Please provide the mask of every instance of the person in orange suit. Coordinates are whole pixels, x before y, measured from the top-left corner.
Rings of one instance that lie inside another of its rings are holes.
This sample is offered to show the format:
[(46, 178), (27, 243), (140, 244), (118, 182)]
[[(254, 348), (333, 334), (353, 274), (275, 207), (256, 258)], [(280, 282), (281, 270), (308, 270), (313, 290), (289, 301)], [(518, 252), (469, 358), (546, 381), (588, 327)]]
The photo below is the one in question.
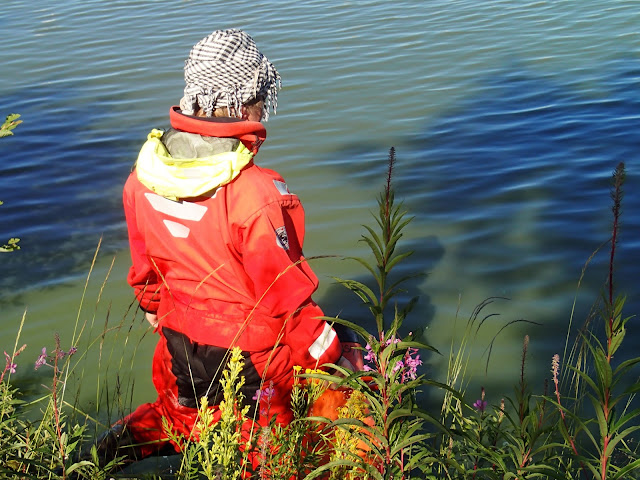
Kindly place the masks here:
[[(267, 135), (264, 125), (272, 109), (275, 115), (281, 79), (275, 67), (258, 49), (251, 36), (240, 30), (218, 30), (202, 39), (191, 50), (184, 68), (185, 80), (184, 97), (169, 112), (170, 128), (152, 130), (142, 147), (135, 166), (124, 187), (123, 199), (132, 260), (128, 280), (145, 315), (159, 337), (153, 360), (153, 382), (158, 394), (156, 402), (144, 404), (116, 424), (100, 444), (108, 446), (137, 445), (120, 451), (137, 460), (176, 447), (166, 441), (161, 418), (169, 419), (173, 430), (190, 438), (201, 397), (206, 397), (211, 409), (219, 404), (221, 398), (220, 379), (231, 347), (240, 347), (244, 358), (244, 397), (251, 402), (260, 388), (273, 382), (274, 393), (270, 412), (283, 425), (292, 419), (289, 403), (294, 366), (316, 369), (330, 362), (353, 367), (342, 355), (342, 346), (335, 329), (321, 318), (324, 311), (311, 299), (319, 283), (303, 254), (305, 216), (301, 201), (277, 172), (258, 165), (254, 160)], [(269, 421), (256, 413), (257, 423), (264, 426)]]

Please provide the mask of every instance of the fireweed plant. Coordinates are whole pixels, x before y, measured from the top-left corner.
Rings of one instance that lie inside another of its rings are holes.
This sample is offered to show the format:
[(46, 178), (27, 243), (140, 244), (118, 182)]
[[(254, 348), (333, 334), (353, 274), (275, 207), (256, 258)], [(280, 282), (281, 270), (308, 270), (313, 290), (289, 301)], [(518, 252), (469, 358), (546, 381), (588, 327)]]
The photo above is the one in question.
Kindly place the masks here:
[(640, 388), (637, 373), (633, 382), (632, 370), (640, 361), (640, 357), (635, 357), (619, 362), (615, 359), (625, 337), (627, 324), (634, 317), (623, 314), (626, 296), (616, 294), (614, 278), (616, 255), (620, 231), (623, 187), (626, 176), (624, 163), (620, 163), (613, 173), (611, 193), (613, 219), (610, 243), (608, 278), (597, 312), (592, 322), (580, 331), (579, 342), (591, 361), (586, 368), (582, 361), (573, 364), (565, 363), (564, 368), (577, 379), (572, 386), (576, 394), (575, 398), (565, 398), (560, 390), (559, 371), (562, 367), (560, 356), (555, 356), (552, 363), (554, 394), (549, 399), (557, 409), (561, 417), (559, 428), (566, 445), (575, 456), (583, 477), (602, 480), (636, 478), (640, 477), (640, 456), (638, 438), (640, 427), (640, 413), (635, 397)]
[[(615, 255), (619, 237), (622, 191), (625, 177), (624, 164), (618, 165), (613, 174), (611, 194), (613, 205), (612, 233), (610, 239), (609, 274), (597, 315), (590, 316), (579, 334), (577, 343), (572, 352), (582, 352), (573, 363), (562, 364), (558, 354), (551, 361), (550, 378), (535, 396), (528, 384), (525, 367), (528, 361), (529, 335), (524, 337), (519, 381), (512, 396), (490, 406), (483, 388), (472, 404), (467, 403), (463, 394), (455, 389), (466, 369), (464, 357), (452, 354), (446, 383), (442, 384), (415, 375), (419, 360), (416, 349), (435, 349), (415, 341), (410, 333), (401, 341), (398, 332), (414, 301), (403, 308), (396, 307), (392, 321), (387, 325), (384, 311), (408, 276), (388, 285), (390, 269), (410, 254), (395, 255), (395, 247), (408, 221), (399, 207), (394, 207), (390, 181), (395, 158), (391, 149), (386, 187), (379, 200), (378, 232), (369, 227), (363, 238), (374, 254), (376, 265), (357, 259), (375, 278), (378, 291), (374, 291), (361, 282), (336, 279), (358, 295), (374, 316), (378, 332), (375, 337), (354, 323), (336, 319), (359, 333), (365, 342), (366, 371), (354, 373), (338, 368), (345, 378), (330, 379), (357, 391), (362, 404), (359, 416), (337, 420), (330, 425), (344, 431), (338, 438), (355, 437), (359, 445), (356, 450), (349, 441), (335, 444), (339, 455), (312, 473), (310, 477), (341, 470), (344, 478), (363, 478), (576, 479), (580, 478), (597, 480), (639, 478), (640, 458), (637, 437), (640, 426), (640, 409), (636, 408), (635, 396), (640, 388), (638, 381), (628, 383), (632, 368), (640, 362), (640, 356), (614, 364), (615, 354), (622, 344), (630, 317), (622, 314), (626, 297), (614, 295)], [(424, 387), (442, 388), (445, 395), (440, 418), (436, 418), (415, 405), (415, 392)], [(498, 298), (489, 298), (474, 310), (468, 323), (469, 332), (480, 327), (489, 316), (482, 311)], [(565, 379), (574, 378), (567, 394), (562, 391), (561, 373)], [(512, 324), (523, 320), (514, 320), (503, 326), (500, 331)], [(597, 329), (597, 318), (602, 320), (603, 328)]]
[[(467, 347), (475, 332), (491, 314), (485, 314), (486, 307), (500, 298), (491, 298), (480, 303), (470, 315), (461, 345), (451, 348), (446, 378), (441, 384), (420, 373), (422, 351), (437, 351), (411, 333), (403, 334), (402, 325), (417, 299), (398, 306), (397, 299), (410, 275), (395, 280), (391, 270), (411, 254), (396, 251), (403, 229), (412, 221), (395, 201), (391, 184), (396, 152), (390, 149), (385, 190), (379, 195), (375, 227), (367, 227), (363, 240), (373, 254), (374, 262), (355, 258), (373, 277), (374, 288), (353, 280), (335, 279), (358, 296), (375, 319), (375, 334), (347, 319), (325, 318), (352, 328), (362, 339), (365, 370), (354, 372), (333, 364), (331, 372), (295, 369), (291, 404), (295, 421), (283, 427), (272, 420), (264, 427), (246, 420), (253, 418), (243, 396), (242, 356), (232, 348), (221, 379), (224, 400), (214, 409), (202, 401), (194, 430), (188, 439), (174, 433), (166, 421), (165, 432), (181, 451), (178, 471), (163, 476), (146, 474), (136, 478), (199, 479), (327, 479), (331, 480), (388, 479), (554, 479), (616, 480), (640, 478), (640, 410), (635, 397), (640, 387), (633, 370), (640, 358), (619, 359), (631, 316), (624, 315), (625, 296), (616, 295), (614, 276), (620, 226), (624, 164), (617, 166), (612, 177), (613, 220), (608, 261), (609, 269), (603, 295), (578, 333), (573, 347), (550, 359), (549, 379), (535, 395), (527, 380), (526, 365), (529, 360), (529, 336), (524, 337), (519, 375), (513, 396), (496, 401), (484, 388), (477, 392), (466, 392), (465, 377), (470, 357)], [(25, 403), (11, 380), (25, 370), (27, 350), (19, 342), (24, 316), (13, 349), (3, 349), (5, 363), (0, 372), (0, 478), (32, 479), (113, 478), (108, 472), (120, 465), (120, 458), (100, 467), (96, 454), (80, 456), (81, 444), (93, 441), (87, 425), (100, 424), (76, 405), (64, 399), (70, 372), (87, 362), (87, 352), (75, 349), (85, 324), (80, 324), (66, 349), (58, 336), (52, 348), (39, 347), (33, 357), (33, 368), (52, 372), (45, 396)], [(314, 415), (313, 404), (329, 387), (346, 392), (348, 400), (337, 412), (337, 421)], [(440, 412), (430, 413), (417, 405), (417, 393), (426, 389), (444, 393)], [(263, 416), (270, 417), (270, 400), (279, 393), (266, 382), (253, 398)], [(102, 360), (104, 338), (109, 331), (131, 331), (132, 326), (106, 327), (89, 346), (98, 345)], [(108, 398), (118, 405), (116, 419), (126, 408), (119, 394)], [(27, 420), (23, 412), (40, 406), (40, 418)]]
[[(422, 363), (418, 350), (422, 349), (436, 351), (434, 347), (416, 340), (411, 332), (403, 338), (399, 334), (404, 320), (418, 300), (414, 297), (401, 307), (392, 303), (397, 295), (404, 292), (403, 284), (415, 276), (409, 275), (393, 279), (390, 272), (413, 252), (399, 253), (396, 248), (405, 228), (412, 220), (395, 200), (392, 179), (395, 162), (395, 148), (390, 148), (386, 181), (378, 200), (378, 213), (374, 216), (378, 229), (364, 225), (367, 232), (362, 237), (376, 259), (373, 264), (362, 258), (353, 258), (373, 276), (375, 287), (371, 288), (364, 283), (352, 280), (334, 279), (358, 296), (374, 317), (377, 332), (373, 336), (361, 326), (344, 319), (325, 319), (346, 325), (358, 334), (366, 345), (363, 353), (366, 364), (363, 372), (353, 372), (334, 365), (340, 376), (331, 376), (330, 381), (359, 393), (346, 406), (357, 411), (355, 418), (340, 418), (328, 425), (341, 433), (336, 435), (342, 442), (335, 445), (336, 454), (331, 461), (311, 473), (308, 478), (318, 477), (327, 472), (340, 472), (347, 478), (406, 479), (421, 471), (423, 464), (433, 462), (433, 456), (427, 442), (436, 435), (433, 431), (447, 434), (446, 428), (436, 417), (418, 407), (415, 393), (424, 386), (445, 386), (418, 374), (417, 369)], [(425, 428), (426, 424), (432, 426), (432, 432)], [(390, 309), (393, 317), (388, 319)]]
[[(632, 377), (632, 370), (640, 361), (640, 356), (615, 363), (631, 317), (623, 314), (625, 296), (614, 295), (615, 256), (619, 237), (622, 191), (625, 175), (624, 164), (619, 164), (613, 174), (611, 193), (613, 204), (612, 234), (609, 240), (608, 277), (601, 300), (597, 304), (578, 333), (578, 337), (564, 364), (558, 353), (550, 361), (550, 379), (543, 385), (539, 394), (534, 395), (527, 383), (525, 368), (528, 357), (529, 336), (524, 337), (520, 367), (520, 377), (512, 398), (502, 399), (498, 405), (488, 403), (483, 389), (471, 407), (455, 399), (443, 408), (443, 419), (451, 433), (448, 444), (444, 435), (440, 440), (439, 457), (444, 460), (429, 472), (426, 478), (527, 479), (531, 478), (603, 480), (640, 478), (640, 455), (637, 437), (640, 426), (640, 413), (635, 396), (640, 388), (637, 375)], [(586, 263), (591, 262), (599, 248)]]

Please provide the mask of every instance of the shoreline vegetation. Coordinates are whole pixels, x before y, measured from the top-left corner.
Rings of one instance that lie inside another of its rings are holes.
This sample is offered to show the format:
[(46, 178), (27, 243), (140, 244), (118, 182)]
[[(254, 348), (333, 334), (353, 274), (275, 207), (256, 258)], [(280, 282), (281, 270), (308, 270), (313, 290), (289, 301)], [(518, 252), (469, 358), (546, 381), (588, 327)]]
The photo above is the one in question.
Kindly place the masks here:
[[(366, 226), (362, 240), (371, 251), (372, 260), (351, 257), (372, 276), (369, 284), (335, 277), (368, 308), (376, 325), (373, 333), (346, 319), (327, 317), (327, 321), (347, 326), (360, 337), (366, 370), (355, 373), (333, 364), (331, 372), (296, 370), (292, 406), (295, 420), (287, 426), (256, 427), (247, 440), (241, 429), (249, 412), (242, 394), (241, 359), (237, 349), (230, 349), (228, 366), (221, 381), (224, 401), (220, 404), (221, 420), (215, 424), (205, 400), (200, 404), (199, 418), (191, 439), (174, 434), (167, 424), (165, 433), (180, 450), (171, 466), (159, 471), (133, 472), (120, 457), (103, 466), (93, 445), (97, 435), (126, 410), (132, 385), (123, 385), (119, 370), (99, 378), (93, 414), (72, 395), (72, 385), (80, 389), (85, 371), (110, 361), (106, 346), (110, 335), (121, 335), (128, 342), (133, 322), (120, 321), (115, 327), (105, 318), (103, 331), (94, 336), (92, 327), (104, 320), (81, 321), (79, 311), (71, 340), (55, 337), (53, 349), (41, 348), (36, 355), (22, 343), (21, 332), (26, 320), (26, 311), (12, 348), (3, 344), (5, 365), (0, 374), (0, 478), (20, 479), (123, 478), (156, 479), (347, 479), (551, 479), (620, 480), (640, 477), (640, 410), (636, 396), (640, 388), (635, 370), (640, 358), (621, 354), (628, 322), (633, 318), (624, 312), (625, 297), (616, 293), (615, 260), (620, 228), (625, 167), (621, 162), (611, 176), (612, 217), (610, 238), (587, 259), (583, 272), (608, 245), (608, 280), (587, 319), (572, 333), (577, 340), (549, 359), (549, 377), (544, 385), (532, 387), (527, 381), (529, 336), (524, 336), (518, 381), (511, 396), (489, 405), (483, 388), (476, 394), (465, 391), (467, 367), (474, 361), (469, 350), (474, 334), (486, 318), (482, 310), (494, 299), (488, 299), (478, 305), (466, 323), (463, 340), (442, 354), (419, 333), (406, 332), (402, 325), (415, 303), (415, 298), (400, 306), (396, 301), (410, 275), (397, 278), (392, 269), (412, 254), (397, 252), (403, 230), (412, 220), (396, 201), (392, 183), (395, 164), (395, 149), (390, 148), (385, 186), (379, 196), (373, 226)], [(14, 381), (32, 360), (35, 368), (51, 371), (45, 393), (25, 395)], [(312, 406), (329, 386), (350, 396), (335, 421), (315, 414)], [(420, 352), (431, 352), (449, 359), (445, 380), (436, 380), (422, 372)], [(436, 409), (424, 410), (416, 400), (419, 392), (438, 391), (443, 402)], [(268, 415), (270, 398), (277, 393), (267, 384), (255, 395), (260, 409)], [(126, 314), (136, 317), (133, 303)], [(86, 299), (86, 284), (79, 310)]]

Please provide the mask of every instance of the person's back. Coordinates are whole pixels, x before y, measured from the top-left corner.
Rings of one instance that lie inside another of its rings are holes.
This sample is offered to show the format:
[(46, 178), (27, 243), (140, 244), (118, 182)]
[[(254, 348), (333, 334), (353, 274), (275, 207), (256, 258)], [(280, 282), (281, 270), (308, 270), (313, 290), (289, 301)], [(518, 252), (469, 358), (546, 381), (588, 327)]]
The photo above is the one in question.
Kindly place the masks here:
[[(171, 420), (173, 429), (189, 438), (201, 397), (207, 397), (212, 408), (220, 402), (219, 381), (230, 347), (241, 347), (245, 361), (245, 399), (255, 398), (257, 390), (272, 382), (277, 392), (272, 398), (271, 412), (282, 424), (291, 420), (289, 397), (293, 380), (293, 367), (316, 368), (326, 363), (336, 363), (341, 355), (341, 345), (333, 328), (321, 319), (322, 311), (311, 299), (318, 282), (302, 254), (304, 235), (304, 213), (298, 197), (290, 192), (283, 178), (273, 171), (255, 165), (253, 159), (267, 135), (261, 121), (276, 104), (280, 77), (275, 68), (258, 50), (250, 36), (239, 30), (216, 31), (194, 46), (185, 65), (186, 92), (178, 107), (170, 108), (171, 128), (166, 131), (153, 130), (140, 152), (136, 166), (126, 184), (123, 197), (133, 263), (128, 278), (147, 317), (160, 336), (153, 362), (153, 380), (159, 396), (156, 402), (143, 405), (119, 423), (141, 446), (134, 453), (142, 458), (167, 445), (162, 428), (162, 417)], [(260, 423), (266, 425), (269, 420), (258, 416)]]

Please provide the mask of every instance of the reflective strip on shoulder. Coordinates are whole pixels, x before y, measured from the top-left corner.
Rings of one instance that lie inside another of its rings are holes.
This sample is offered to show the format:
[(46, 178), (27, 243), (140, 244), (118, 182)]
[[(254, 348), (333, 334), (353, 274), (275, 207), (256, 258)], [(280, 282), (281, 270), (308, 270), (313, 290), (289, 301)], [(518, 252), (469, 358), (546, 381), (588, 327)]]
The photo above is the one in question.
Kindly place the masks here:
[(148, 192), (144, 194), (154, 210), (179, 219), (194, 221), (200, 221), (208, 209), (206, 206), (188, 201), (174, 201), (153, 193)]

